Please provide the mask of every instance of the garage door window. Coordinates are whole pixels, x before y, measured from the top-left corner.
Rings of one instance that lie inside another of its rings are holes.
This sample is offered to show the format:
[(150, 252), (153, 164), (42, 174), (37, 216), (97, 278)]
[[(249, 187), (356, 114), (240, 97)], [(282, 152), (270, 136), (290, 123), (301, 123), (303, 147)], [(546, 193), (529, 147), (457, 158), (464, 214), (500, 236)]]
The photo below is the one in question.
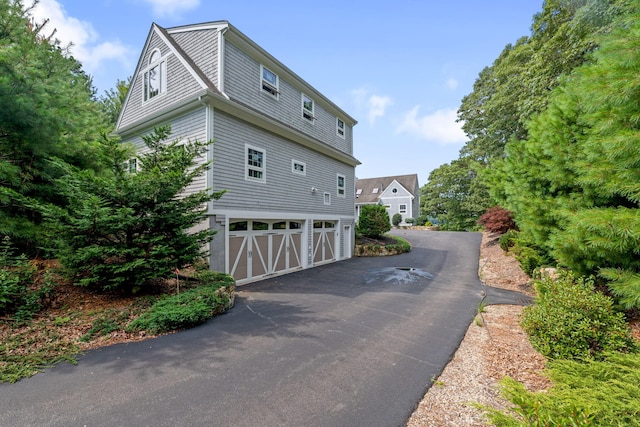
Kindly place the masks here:
[(236, 222), (229, 224), (229, 231), (247, 231), (248, 229), (248, 222), (246, 221), (242, 221), (240, 222)]

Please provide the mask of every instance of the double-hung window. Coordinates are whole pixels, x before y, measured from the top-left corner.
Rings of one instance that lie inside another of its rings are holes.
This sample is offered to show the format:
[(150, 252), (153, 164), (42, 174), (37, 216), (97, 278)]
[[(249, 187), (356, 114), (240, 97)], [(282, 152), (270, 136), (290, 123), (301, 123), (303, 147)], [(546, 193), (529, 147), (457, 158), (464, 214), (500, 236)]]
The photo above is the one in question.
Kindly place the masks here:
[(277, 75), (267, 68), (261, 65), (261, 90), (277, 99), (278, 99), (279, 95), (279, 79)]
[(315, 108), (315, 103), (311, 98), (304, 94), (302, 94), (302, 116), (303, 118), (312, 122), (315, 120), (315, 114), (314, 116)]
[(336, 118), (336, 130), (337, 136), (338, 136), (343, 139), (345, 139), (345, 122), (342, 120), (338, 118)]
[(265, 150), (249, 145), (245, 145), (245, 179), (260, 182), (266, 182), (265, 168), (266, 156)]
[(340, 197), (345, 197), (345, 176), (343, 175), (338, 174), (337, 177), (337, 196)]
[(408, 213), (407, 212), (407, 205), (405, 204), (400, 204), (399, 207), (399, 213), (404, 214)]
[(151, 53), (148, 64), (148, 67), (144, 73), (144, 92), (143, 96), (145, 102), (150, 100), (155, 97), (166, 92), (166, 60), (161, 55), (160, 51), (156, 49)]

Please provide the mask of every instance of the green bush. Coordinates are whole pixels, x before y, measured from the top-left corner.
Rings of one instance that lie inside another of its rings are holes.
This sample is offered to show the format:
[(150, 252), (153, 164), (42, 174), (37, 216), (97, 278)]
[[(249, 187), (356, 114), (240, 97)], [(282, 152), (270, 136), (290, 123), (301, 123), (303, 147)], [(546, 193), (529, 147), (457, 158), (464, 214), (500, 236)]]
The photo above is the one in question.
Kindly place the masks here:
[(546, 259), (537, 251), (534, 248), (516, 243), (512, 250), (520, 266), (525, 273), (529, 276), (533, 276), (535, 270), (540, 267), (544, 265)]
[(397, 236), (388, 236), (392, 238), (397, 242), (396, 244), (386, 245), (385, 248), (391, 251), (392, 250), (398, 252), (396, 253), (401, 253), (410, 252), (411, 250), (411, 244), (405, 239), (401, 237)]
[(637, 344), (631, 335), (623, 313), (614, 311), (612, 299), (596, 291), (592, 279), (576, 279), (571, 273), (563, 272), (558, 279), (545, 278), (535, 283), (538, 294), (535, 304), (524, 309), (522, 319), (522, 327), (529, 336), (533, 347), (549, 359), (557, 359), (600, 360), (605, 353), (614, 351), (629, 352), (637, 350)]
[[(497, 426), (640, 426), (640, 419), (638, 413), (640, 406), (640, 354), (611, 354), (603, 361), (582, 362), (566, 360), (551, 361), (547, 369), (547, 374), (554, 384), (552, 388), (543, 392), (529, 392), (523, 385), (508, 377), (501, 381), (501, 393), (515, 405), (510, 413), (503, 412), (493, 408), (485, 408), (492, 423)], [(513, 416), (514, 411), (518, 416)]]
[(214, 315), (222, 312), (230, 307), (230, 301), (228, 297), (220, 292), (219, 289), (233, 284), (233, 279), (224, 279), (226, 281), (209, 282), (195, 288), (189, 289), (179, 294), (159, 300), (146, 312), (131, 322), (126, 328), (126, 332), (145, 331), (156, 334), (190, 327), (203, 323)]
[(392, 220), (392, 224), (397, 227), (402, 221), (402, 215), (399, 213), (397, 213), (393, 215)]
[(413, 218), (406, 218), (405, 220), (405, 224), (406, 223), (410, 225), (412, 225), (417, 221)]
[(361, 209), (359, 219), (358, 217), (357, 231), (367, 238), (378, 238), (391, 229), (391, 226), (388, 213), (385, 207), (380, 205), (363, 205)]
[(499, 245), (503, 251), (508, 252), (510, 248), (514, 247), (516, 245), (519, 232), (515, 230), (508, 230), (507, 232), (500, 236), (499, 241)]
[(46, 273), (42, 282), (36, 286), (35, 281), (37, 270), (24, 255), (15, 256), (12, 252), (9, 238), (5, 237), (0, 244), (0, 316), (11, 315), (15, 320), (24, 321), (29, 319), (42, 308), (41, 299), (53, 289), (53, 281)]

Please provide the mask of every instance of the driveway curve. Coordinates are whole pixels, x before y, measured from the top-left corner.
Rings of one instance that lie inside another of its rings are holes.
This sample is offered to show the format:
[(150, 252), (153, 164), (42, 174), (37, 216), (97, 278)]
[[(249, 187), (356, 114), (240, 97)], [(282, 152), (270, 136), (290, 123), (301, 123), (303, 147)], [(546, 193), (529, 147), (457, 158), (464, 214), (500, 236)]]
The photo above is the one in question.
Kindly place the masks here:
[(12, 385), (0, 384), (0, 426), (279, 426), (403, 426), (422, 396), (453, 355), (475, 315), (484, 293), (477, 275), (481, 234), (475, 233), (408, 231), (396, 231), (412, 243), (413, 251), (398, 256), (374, 258), (355, 258), (253, 283), (238, 288), (235, 308), (196, 328), (142, 342), (116, 345), (89, 352), (79, 358), (78, 365), (63, 364)]

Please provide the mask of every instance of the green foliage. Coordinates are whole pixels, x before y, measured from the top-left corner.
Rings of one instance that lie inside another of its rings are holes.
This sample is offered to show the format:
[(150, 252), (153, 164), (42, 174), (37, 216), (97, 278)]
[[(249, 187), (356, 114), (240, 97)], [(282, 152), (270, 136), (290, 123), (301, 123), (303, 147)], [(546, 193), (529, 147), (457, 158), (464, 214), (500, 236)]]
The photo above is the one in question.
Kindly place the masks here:
[(513, 229), (508, 231), (499, 237), (499, 243), (500, 246), (503, 251), (507, 252), (516, 245), (519, 232)]
[(440, 229), (457, 231), (472, 230), (477, 228), (477, 218), (490, 206), (487, 191), (482, 181), (477, 179), (477, 175), (475, 171), (477, 164), (469, 159), (461, 159), (441, 166), (430, 173), (428, 183), (421, 188), (421, 214), (428, 217), (437, 218)]
[(397, 213), (392, 216), (392, 224), (397, 227), (402, 221), (402, 215), (399, 213)]
[(147, 331), (151, 333), (161, 333), (193, 326), (203, 323), (214, 315), (227, 309), (230, 303), (229, 298), (218, 291), (221, 287), (229, 285), (234, 280), (227, 278), (222, 282), (210, 282), (188, 290), (176, 295), (162, 299), (154, 304), (151, 309), (144, 313), (129, 324), (125, 330), (130, 331)]
[(606, 353), (617, 351), (624, 352), (637, 351), (637, 345), (631, 335), (623, 313), (615, 312), (612, 299), (595, 290), (592, 279), (577, 279), (569, 273), (565, 273), (558, 279), (545, 278), (535, 284), (538, 294), (535, 305), (524, 308), (522, 320), (522, 327), (529, 336), (532, 344), (540, 353), (551, 359), (601, 360)]
[(129, 292), (135, 292), (154, 279), (168, 276), (176, 269), (192, 264), (207, 255), (202, 249), (215, 234), (208, 228), (193, 232), (191, 228), (203, 221), (207, 203), (221, 197), (224, 192), (205, 191), (185, 193), (189, 185), (208, 168), (208, 163), (200, 161), (206, 150), (206, 143), (189, 141), (183, 144), (178, 140), (166, 142), (170, 134), (169, 127), (161, 127), (143, 138), (148, 150), (137, 155), (141, 170), (135, 173), (126, 173), (121, 164), (129, 157), (126, 147), (110, 139), (104, 142), (104, 157), (111, 166), (111, 173), (99, 175), (86, 171), (73, 171), (58, 182), (68, 203), (68, 210), (52, 213), (53, 220), (58, 224), (62, 245), (60, 259), (76, 284), (107, 290), (118, 289)]
[(529, 122), (529, 139), (522, 141), (513, 140), (507, 144), (504, 159), (495, 163), (488, 177), (493, 197), (514, 213), (523, 237), (539, 249), (542, 256), (551, 258), (582, 275), (598, 275), (610, 281), (611, 290), (627, 308), (640, 308), (640, 289), (637, 278), (640, 273), (640, 160), (640, 105), (637, 101), (637, 94), (640, 89), (640, 9), (636, 3), (617, 3), (617, 18), (606, 28), (610, 31), (597, 39), (599, 47), (588, 64), (579, 68), (554, 91), (548, 103), (548, 108)]
[[(0, 341), (0, 382), (6, 382), (13, 383), (23, 378), (32, 376), (46, 368), (54, 366), (60, 362), (76, 363), (75, 355), (80, 351), (78, 346), (61, 339), (60, 335), (54, 331), (47, 331), (48, 339), (36, 341), (34, 337), (37, 333), (32, 327), (28, 327), (19, 333), (11, 334)], [(29, 351), (25, 352), (26, 347)]]
[(391, 226), (388, 213), (385, 207), (380, 205), (363, 205), (361, 208), (360, 215), (358, 219), (357, 232), (368, 238), (378, 238), (391, 229)]
[(102, 317), (95, 320), (92, 326), (80, 339), (81, 342), (89, 342), (98, 337), (110, 334), (110, 333), (118, 330), (122, 327), (114, 320), (109, 318), (102, 318)]
[(523, 271), (529, 276), (533, 276), (536, 269), (545, 265), (546, 258), (538, 251), (532, 247), (520, 244), (516, 244), (511, 250)]
[(605, 360), (582, 362), (567, 360), (551, 361), (547, 369), (548, 376), (554, 383), (552, 388), (543, 392), (529, 392), (523, 385), (508, 377), (501, 381), (501, 393), (515, 405), (509, 413), (492, 408), (485, 408), (492, 423), (499, 427), (508, 426), (640, 426), (639, 410), (640, 406), (640, 354), (610, 354)]
[(115, 127), (128, 92), (131, 85), (131, 76), (125, 81), (121, 80), (117, 80), (116, 87), (105, 92), (104, 96), (100, 97), (99, 101), (104, 114), (105, 114), (107, 121), (114, 129)]
[(54, 181), (63, 171), (51, 162), (55, 159), (83, 168), (98, 168), (96, 142), (104, 129), (104, 117), (93, 99), (90, 77), (83, 72), (80, 64), (50, 35), (54, 30), (33, 22), (30, 15), (31, 9), (24, 6), (22, 1), (5, 1), (0, 1), (0, 113), (0, 235), (10, 235), (17, 249), (31, 257), (46, 245), (48, 235), (41, 216), (42, 207), (50, 204), (59, 206), (61, 202)]
[(411, 251), (411, 245), (407, 240), (403, 238), (398, 236), (388, 235), (390, 237), (395, 240), (396, 240), (397, 244), (388, 245), (384, 246), (389, 250), (393, 250), (397, 253), (407, 253)]
[(422, 214), (415, 219), (415, 225), (420, 226), (431, 226), (432, 224), (430, 220), (428, 215), (424, 214)]
[(53, 282), (46, 274), (42, 283), (36, 284), (35, 280), (37, 273), (36, 267), (30, 263), (24, 255), (15, 256), (11, 247), (9, 238), (5, 237), (0, 243), (0, 316), (12, 315), (13, 319), (22, 322), (29, 319), (42, 308), (41, 301), (43, 297), (52, 292)]
[(411, 218), (406, 218), (404, 222), (410, 225), (411, 225), (415, 224), (416, 220), (417, 219)]

